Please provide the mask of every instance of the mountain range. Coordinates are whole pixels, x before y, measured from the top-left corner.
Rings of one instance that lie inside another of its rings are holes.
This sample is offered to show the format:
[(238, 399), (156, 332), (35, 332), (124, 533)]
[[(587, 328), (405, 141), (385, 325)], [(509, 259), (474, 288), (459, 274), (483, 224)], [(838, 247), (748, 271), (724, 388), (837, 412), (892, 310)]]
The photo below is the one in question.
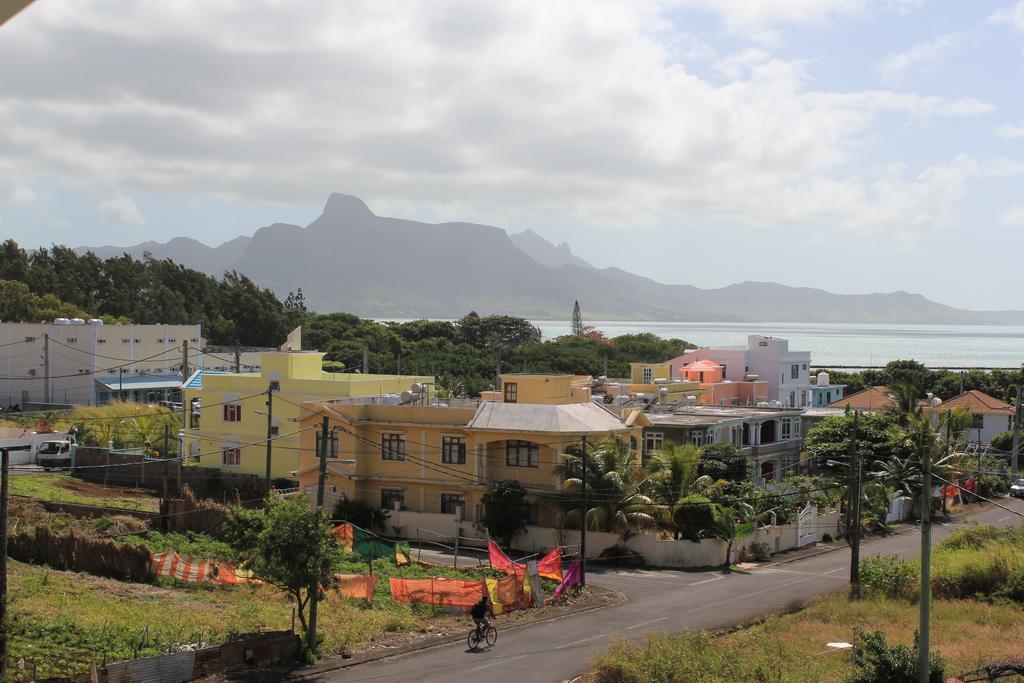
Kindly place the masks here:
[(283, 296), (302, 287), (308, 307), (319, 312), (344, 311), (371, 318), (459, 318), (470, 310), (552, 320), (568, 319), (575, 300), (579, 300), (587, 320), (646, 320), (650, 321), (1001, 324), (1024, 324), (1024, 311), (971, 311), (953, 308), (905, 291), (854, 295), (835, 294), (819, 289), (750, 281), (714, 289), (664, 284), (614, 267), (596, 268), (574, 254), (568, 243), (552, 244), (531, 230), (512, 234), (493, 226), (462, 222), (432, 224), (375, 215), (360, 198), (336, 193), (330, 196), (321, 215), (306, 227), (278, 222), (212, 248), (186, 236), (127, 247), (77, 247), (79, 254), (90, 251), (102, 258), (122, 255), (167, 259), (218, 277), (234, 269)]

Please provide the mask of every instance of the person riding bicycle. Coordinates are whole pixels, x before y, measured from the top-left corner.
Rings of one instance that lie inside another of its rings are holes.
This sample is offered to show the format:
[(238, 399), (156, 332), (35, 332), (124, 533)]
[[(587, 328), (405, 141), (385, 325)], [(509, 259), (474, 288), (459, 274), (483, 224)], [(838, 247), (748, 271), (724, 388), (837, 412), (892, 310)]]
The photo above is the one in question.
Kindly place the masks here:
[(493, 619), (495, 616), (492, 605), (486, 592), (475, 605), (471, 608), (470, 612), (476, 627), (478, 635), (482, 637), (489, 623), (486, 617), (489, 614)]

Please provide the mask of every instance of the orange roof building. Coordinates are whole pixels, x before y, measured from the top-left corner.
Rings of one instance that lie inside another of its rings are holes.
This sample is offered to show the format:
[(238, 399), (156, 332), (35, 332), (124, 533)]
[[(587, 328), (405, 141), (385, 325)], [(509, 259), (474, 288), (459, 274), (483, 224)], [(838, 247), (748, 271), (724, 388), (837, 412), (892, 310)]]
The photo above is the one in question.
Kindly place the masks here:
[(828, 408), (848, 409), (858, 411), (883, 411), (895, 405), (896, 401), (892, 391), (887, 386), (872, 386), (827, 404)]
[(998, 434), (1012, 429), (1016, 409), (1008, 403), (977, 390), (969, 390), (934, 407), (938, 411), (966, 409), (972, 414), (972, 424), (966, 435), (969, 441), (980, 443), (989, 443), (993, 437)]

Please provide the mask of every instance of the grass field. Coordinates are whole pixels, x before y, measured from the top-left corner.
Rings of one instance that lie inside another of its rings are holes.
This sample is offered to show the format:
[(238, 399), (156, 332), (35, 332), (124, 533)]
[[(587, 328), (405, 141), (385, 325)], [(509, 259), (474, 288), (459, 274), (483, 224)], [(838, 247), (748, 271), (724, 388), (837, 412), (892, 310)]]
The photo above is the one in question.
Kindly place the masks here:
[[(85, 671), (91, 661), (113, 661), (163, 653), (182, 644), (199, 642), (219, 644), (232, 634), (291, 628), (292, 605), (277, 591), (268, 587), (243, 588), (205, 587), (165, 587), (129, 583), (12, 562), (9, 566), (11, 604), (10, 661), (36, 662), (39, 677), (75, 674)], [(335, 653), (395, 631), (417, 631), (431, 620), (434, 611), (390, 604), (377, 606), (371, 610), (356, 606), (344, 598), (332, 594), (320, 607), (320, 629), (326, 638), (325, 652)], [(148, 639), (142, 644), (142, 632), (148, 626)]]
[[(742, 681), (786, 682), (791, 681), (846, 681), (851, 676), (850, 652), (826, 650), (825, 643), (836, 641), (854, 642), (854, 627), (883, 630), (890, 642), (911, 646), (917, 625), (917, 607), (901, 600), (878, 598), (852, 603), (843, 595), (816, 601), (800, 612), (772, 617), (763, 623), (721, 636), (702, 633), (653, 635), (642, 645), (618, 643), (595, 659), (593, 679), (599, 683), (674, 683), (693, 680), (711, 683)], [(932, 650), (938, 650), (947, 662), (947, 677), (1024, 653), (1024, 624), (1019, 605), (993, 605), (968, 601), (934, 601), (932, 621)]]
[(10, 484), (10, 494), (24, 496), (46, 501), (53, 501), (120, 508), (132, 510), (159, 511), (159, 498), (149, 491), (114, 487), (108, 487), (79, 480), (66, 475), (54, 474), (41, 474), (12, 477)]

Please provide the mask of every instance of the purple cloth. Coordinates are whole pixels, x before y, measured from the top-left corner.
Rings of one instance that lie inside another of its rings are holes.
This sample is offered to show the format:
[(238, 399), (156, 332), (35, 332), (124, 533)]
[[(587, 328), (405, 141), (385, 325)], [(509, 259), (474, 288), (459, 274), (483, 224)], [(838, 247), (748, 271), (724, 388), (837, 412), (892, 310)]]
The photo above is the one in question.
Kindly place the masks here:
[(556, 600), (566, 591), (579, 583), (581, 578), (581, 564), (579, 558), (573, 560), (565, 574), (562, 581), (556, 589), (553, 596)]

